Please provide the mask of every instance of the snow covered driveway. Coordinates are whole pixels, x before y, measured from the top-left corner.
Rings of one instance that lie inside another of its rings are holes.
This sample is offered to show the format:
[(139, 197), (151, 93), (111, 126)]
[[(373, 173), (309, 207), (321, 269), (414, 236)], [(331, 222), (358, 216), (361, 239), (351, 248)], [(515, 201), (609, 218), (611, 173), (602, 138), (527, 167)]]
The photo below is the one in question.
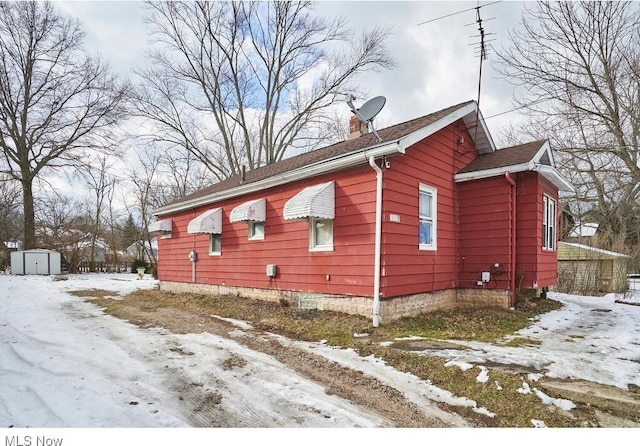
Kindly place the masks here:
[[(0, 276), (0, 427), (177, 427), (200, 426), (245, 427), (368, 427), (383, 426), (388, 422), (371, 413), (367, 413), (343, 399), (326, 394), (323, 388), (305, 379), (268, 356), (245, 348), (231, 340), (207, 334), (179, 335), (156, 329), (143, 330), (124, 321), (105, 315), (97, 308), (64, 291), (95, 288), (125, 293), (141, 287), (154, 287), (157, 282), (150, 279), (138, 281), (133, 274), (120, 275), (78, 275), (61, 282), (46, 276)], [(216, 418), (203, 408), (217, 405)]]

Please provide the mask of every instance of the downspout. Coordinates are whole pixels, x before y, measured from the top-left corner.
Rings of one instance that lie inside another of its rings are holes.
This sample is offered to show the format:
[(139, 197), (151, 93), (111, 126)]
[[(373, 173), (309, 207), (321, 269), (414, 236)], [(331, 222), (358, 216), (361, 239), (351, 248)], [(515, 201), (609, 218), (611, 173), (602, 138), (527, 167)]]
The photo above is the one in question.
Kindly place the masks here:
[(510, 173), (508, 171), (505, 175), (506, 181), (510, 184), (511, 194), (510, 204), (511, 210), (511, 234), (510, 265), (511, 274), (510, 275), (510, 299), (509, 306), (514, 308), (516, 293), (516, 224), (517, 220), (516, 209), (516, 184)]
[(382, 199), (383, 173), (381, 168), (375, 163), (375, 158), (369, 155), (368, 159), (370, 166), (376, 171), (376, 215), (375, 238), (374, 261), (374, 282), (373, 305), (373, 327), (378, 327), (380, 319), (380, 295), (381, 249), (381, 237), (382, 215)]
[[(189, 259), (191, 263), (192, 271), (192, 283), (196, 284), (196, 255), (197, 257), (196, 250), (196, 234), (192, 234), (192, 250), (189, 255)], [(196, 216), (196, 211), (194, 207), (193, 212), (193, 218), (197, 217)]]

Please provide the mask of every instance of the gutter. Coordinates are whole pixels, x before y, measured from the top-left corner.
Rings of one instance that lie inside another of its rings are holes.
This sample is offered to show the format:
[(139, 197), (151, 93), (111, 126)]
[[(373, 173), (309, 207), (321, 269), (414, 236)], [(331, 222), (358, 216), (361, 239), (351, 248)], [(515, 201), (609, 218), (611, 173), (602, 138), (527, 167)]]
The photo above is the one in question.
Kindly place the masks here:
[(357, 152), (309, 165), (303, 166), (297, 169), (272, 176), (259, 181), (243, 184), (218, 192), (173, 204), (169, 204), (153, 210), (152, 214), (156, 216), (163, 216), (235, 197), (300, 180), (355, 166), (362, 163), (362, 154), (366, 158), (370, 156), (388, 156), (396, 154), (403, 154), (404, 150), (397, 141), (382, 144), (376, 147), (358, 150)]
[(373, 305), (373, 327), (378, 327), (380, 319), (380, 296), (381, 264), (381, 235), (382, 213), (382, 198), (383, 174), (382, 170), (375, 162), (375, 157), (371, 155), (368, 158), (369, 165), (376, 171), (376, 214), (375, 237), (374, 262), (374, 282)]

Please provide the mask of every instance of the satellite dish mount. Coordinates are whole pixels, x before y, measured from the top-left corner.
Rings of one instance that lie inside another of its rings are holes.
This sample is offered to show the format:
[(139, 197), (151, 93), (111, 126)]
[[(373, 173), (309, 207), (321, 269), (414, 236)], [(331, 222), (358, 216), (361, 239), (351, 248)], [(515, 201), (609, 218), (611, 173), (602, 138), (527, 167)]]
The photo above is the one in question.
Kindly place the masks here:
[(356, 98), (353, 95), (349, 94), (347, 99), (347, 103), (351, 109), (351, 110), (358, 118), (362, 123), (366, 124), (376, 137), (378, 142), (382, 142), (382, 139), (377, 132), (372, 121), (382, 109), (386, 102), (386, 98), (383, 96), (378, 96), (371, 99), (366, 102), (357, 110), (352, 101)]

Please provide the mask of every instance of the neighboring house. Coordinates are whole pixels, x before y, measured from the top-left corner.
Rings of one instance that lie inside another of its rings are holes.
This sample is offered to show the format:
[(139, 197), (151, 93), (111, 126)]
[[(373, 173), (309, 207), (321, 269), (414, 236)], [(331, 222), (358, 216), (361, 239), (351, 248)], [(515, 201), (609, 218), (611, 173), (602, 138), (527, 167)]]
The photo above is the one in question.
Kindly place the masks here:
[(373, 317), (373, 323), (433, 310), (480, 305), (514, 306), (517, 287), (541, 289), (557, 283), (557, 214), (559, 190), (571, 190), (571, 186), (555, 169), (551, 147), (544, 140), (497, 151), (475, 102), (470, 101), (378, 131), (381, 142), (356, 119), (351, 122), (352, 133), (346, 141), (271, 164), (231, 178), (177, 200), (154, 211), (158, 219), (150, 230), (159, 231), (158, 279), (163, 290), (235, 294), (262, 299), (294, 301), (302, 307), (341, 311)]
[(567, 234), (567, 238), (574, 239), (580, 239), (588, 237), (590, 238), (595, 236), (599, 225), (598, 223), (580, 223), (575, 225), (573, 229)]
[(157, 239), (153, 238), (151, 242), (142, 240), (138, 240), (126, 248), (126, 255), (132, 260), (139, 259), (143, 260), (148, 263), (155, 263), (155, 258), (157, 258), (158, 248)]
[[(94, 245), (93, 252), (94, 250), (94, 262), (105, 262), (108, 255), (112, 253), (112, 249), (106, 241), (102, 239), (96, 239)], [(91, 237), (88, 233), (85, 238), (76, 244), (76, 249), (78, 250), (80, 258), (82, 262), (87, 262), (91, 261), (91, 255), (92, 247)]]
[(627, 271), (628, 255), (596, 248), (584, 244), (560, 242), (558, 252), (558, 271), (559, 277), (556, 291), (574, 294), (587, 295), (596, 295), (613, 292), (618, 293), (626, 292), (628, 286)]

